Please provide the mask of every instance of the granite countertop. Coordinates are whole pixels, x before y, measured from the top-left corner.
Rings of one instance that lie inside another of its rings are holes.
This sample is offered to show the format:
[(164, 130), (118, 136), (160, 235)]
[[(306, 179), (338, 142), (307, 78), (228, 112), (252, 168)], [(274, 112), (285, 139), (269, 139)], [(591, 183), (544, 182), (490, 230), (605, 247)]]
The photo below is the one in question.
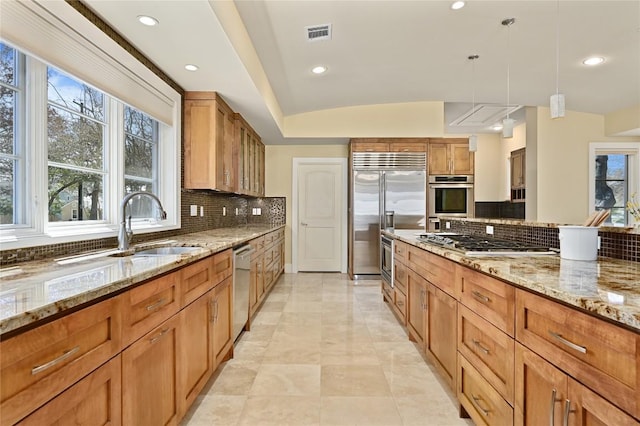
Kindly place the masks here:
[(517, 286), (552, 298), (613, 321), (636, 332), (640, 332), (640, 263), (601, 257), (594, 261), (576, 261), (561, 259), (559, 255), (487, 256), (466, 256), (456, 251), (418, 240), (417, 235), (422, 232), (404, 230), (386, 234), (425, 250), (442, 256), (463, 265), (511, 283)]
[(23, 263), (0, 269), (0, 335), (10, 332), (50, 317), (63, 311), (113, 293), (213, 254), (238, 245), (282, 227), (277, 225), (266, 225), (215, 229), (207, 231), (180, 235), (166, 239), (142, 243), (135, 246), (137, 250), (161, 246), (194, 246), (200, 249), (177, 255), (110, 257), (115, 250), (109, 250), (89, 253), (57, 259), (51, 259)]

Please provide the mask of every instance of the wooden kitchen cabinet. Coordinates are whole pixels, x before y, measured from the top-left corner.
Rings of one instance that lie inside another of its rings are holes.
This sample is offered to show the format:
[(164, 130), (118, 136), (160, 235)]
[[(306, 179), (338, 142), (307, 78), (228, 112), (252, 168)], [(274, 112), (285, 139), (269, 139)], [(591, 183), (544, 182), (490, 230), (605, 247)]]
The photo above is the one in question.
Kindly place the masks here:
[(614, 425), (618, 426), (637, 425), (638, 421), (631, 417), (602, 397), (581, 384), (529, 349), (517, 342), (515, 355), (516, 363), (516, 395), (514, 415), (515, 424), (525, 426), (542, 425)]
[(426, 152), (427, 143), (428, 139), (416, 139), (409, 138), (405, 139), (395, 140), (389, 143), (389, 152), (411, 152), (413, 153)]
[(122, 352), (122, 416), (124, 425), (177, 425), (179, 418), (177, 393), (178, 387), (178, 350), (179, 316), (175, 315), (148, 333)]
[(264, 163), (264, 147), (259, 136), (239, 113), (235, 113), (235, 152), (234, 156), (235, 160), (236, 186), (235, 192), (242, 194), (257, 196), (264, 196), (264, 172), (265, 168)]
[(526, 148), (522, 148), (511, 152), (510, 157), (510, 168), (511, 200), (513, 202), (524, 202), (526, 197), (525, 189), (526, 187)]
[(368, 138), (366, 139), (351, 139), (350, 144), (351, 152), (389, 152), (389, 144), (386, 140), (378, 139), (372, 139)]
[(117, 426), (121, 424), (121, 359), (118, 355), (91, 373), (21, 421), (17, 424), (24, 426), (68, 425), (92, 425)]
[(543, 358), (553, 363), (554, 366), (597, 392), (609, 402), (635, 417), (640, 418), (640, 391), (640, 366), (637, 362), (640, 358), (640, 335), (534, 294), (519, 289), (516, 294), (516, 339)]
[(428, 151), (428, 173), (431, 175), (474, 175), (474, 154), (468, 150), (468, 139), (457, 138), (455, 139), (441, 139), (430, 139)]
[(213, 350), (215, 357), (215, 368), (227, 358), (232, 348), (233, 323), (232, 318), (233, 312), (232, 301), (232, 278), (229, 277), (215, 287), (213, 291)]
[(407, 275), (408, 302), (407, 315), (407, 327), (410, 339), (416, 342), (421, 346), (425, 345), (426, 319), (427, 300), (428, 294), (427, 289), (428, 285), (427, 281), (418, 274), (411, 270), (408, 270)]
[(0, 425), (10, 425), (16, 423), (53, 398), (117, 354), (122, 349), (122, 297), (114, 297), (25, 332), (0, 343)]
[(427, 356), (441, 372), (445, 380), (453, 391), (455, 389), (456, 375), (456, 337), (457, 329), (456, 325), (457, 313), (457, 303), (455, 299), (429, 282), (427, 289), (425, 324), (425, 348)]
[(232, 192), (236, 189), (235, 180), (236, 176), (234, 159), (235, 117), (231, 109), (216, 92), (185, 92), (184, 101), (184, 188), (189, 189), (213, 189), (223, 191)]
[(213, 290), (209, 290), (180, 312), (180, 328), (178, 336), (178, 346), (180, 351), (179, 374), (180, 380), (178, 394), (178, 409), (180, 417), (182, 417), (208, 381), (216, 367), (213, 345), (214, 337), (214, 326), (213, 322), (214, 304)]

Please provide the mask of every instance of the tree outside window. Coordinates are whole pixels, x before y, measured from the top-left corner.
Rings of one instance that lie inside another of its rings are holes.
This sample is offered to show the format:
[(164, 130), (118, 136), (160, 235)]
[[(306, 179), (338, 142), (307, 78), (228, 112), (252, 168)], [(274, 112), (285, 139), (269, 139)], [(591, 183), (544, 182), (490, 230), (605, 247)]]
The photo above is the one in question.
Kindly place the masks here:
[(597, 210), (606, 209), (611, 209), (611, 214), (606, 223), (611, 225), (624, 226), (627, 222), (625, 206), (628, 196), (628, 155), (622, 154), (609, 154), (605, 155), (596, 155), (595, 176), (596, 176), (595, 187), (595, 206)]
[(16, 130), (17, 124), (16, 114), (21, 91), (19, 85), (19, 53), (14, 49), (4, 43), (0, 43), (0, 224), (14, 224), (20, 222), (15, 208), (18, 204), (16, 198), (17, 194), (16, 187), (16, 175), (21, 159), (17, 154), (17, 134)]

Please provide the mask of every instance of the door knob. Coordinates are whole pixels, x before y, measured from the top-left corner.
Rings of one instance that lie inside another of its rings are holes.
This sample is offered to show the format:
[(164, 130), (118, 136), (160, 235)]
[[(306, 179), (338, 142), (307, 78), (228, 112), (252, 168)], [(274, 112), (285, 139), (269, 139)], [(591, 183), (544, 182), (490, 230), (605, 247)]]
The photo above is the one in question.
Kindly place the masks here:
[(302, 222), (301, 223), (302, 226), (306, 226), (309, 224)]

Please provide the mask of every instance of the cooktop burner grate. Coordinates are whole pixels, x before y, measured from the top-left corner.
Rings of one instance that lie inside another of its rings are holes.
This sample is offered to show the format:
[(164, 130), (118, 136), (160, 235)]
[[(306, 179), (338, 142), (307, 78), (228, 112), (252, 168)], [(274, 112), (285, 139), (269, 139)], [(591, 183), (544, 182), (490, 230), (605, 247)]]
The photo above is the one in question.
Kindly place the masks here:
[(424, 241), (463, 252), (549, 252), (549, 248), (516, 241), (504, 240), (479, 236), (442, 233), (440, 234), (435, 233), (433, 234), (423, 234), (419, 236), (420, 240)]

